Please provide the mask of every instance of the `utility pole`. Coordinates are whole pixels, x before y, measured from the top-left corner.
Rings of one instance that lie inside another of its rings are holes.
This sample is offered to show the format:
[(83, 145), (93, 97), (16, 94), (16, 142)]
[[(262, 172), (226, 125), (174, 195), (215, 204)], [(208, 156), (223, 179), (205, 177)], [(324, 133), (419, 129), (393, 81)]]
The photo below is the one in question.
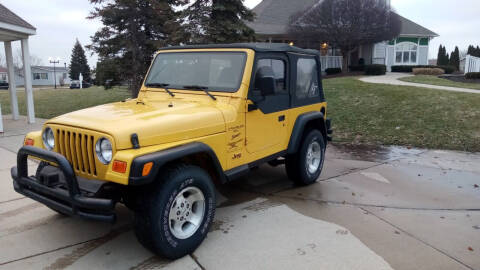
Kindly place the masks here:
[(49, 58), (49, 61), (52, 65), (53, 63), (54, 69), (54, 85), (55, 89), (57, 89), (56, 78), (56, 64), (59, 64), (60, 62), (60, 58), (57, 58), (57, 60), (53, 60), (52, 58)]

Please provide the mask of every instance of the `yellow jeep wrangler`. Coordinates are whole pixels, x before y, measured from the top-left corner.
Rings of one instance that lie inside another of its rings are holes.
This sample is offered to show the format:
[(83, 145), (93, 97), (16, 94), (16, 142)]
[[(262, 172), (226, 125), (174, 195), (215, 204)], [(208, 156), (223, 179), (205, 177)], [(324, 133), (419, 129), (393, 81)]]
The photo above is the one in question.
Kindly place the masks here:
[[(123, 203), (135, 212), (135, 232), (140, 242), (154, 252), (168, 258), (178, 258), (194, 251), (204, 239), (213, 220), (216, 206), (215, 183), (226, 183), (246, 174), (253, 168), (267, 162), (273, 165), (285, 164), (287, 176), (298, 185), (312, 184), (320, 176), (324, 162), (326, 145), (331, 133), (330, 120), (326, 118), (326, 104), (322, 87), (319, 51), (302, 49), (284, 44), (229, 44), (171, 47), (161, 49), (155, 56), (140, 92), (138, 98), (77, 111), (54, 118), (46, 122), (42, 131), (29, 133), (18, 153), (17, 166), (11, 169), (15, 191), (42, 203), (60, 213), (96, 220), (113, 222), (115, 218), (114, 208), (117, 202)], [(27, 162), (28, 157), (41, 160), (35, 175), (29, 176)]]

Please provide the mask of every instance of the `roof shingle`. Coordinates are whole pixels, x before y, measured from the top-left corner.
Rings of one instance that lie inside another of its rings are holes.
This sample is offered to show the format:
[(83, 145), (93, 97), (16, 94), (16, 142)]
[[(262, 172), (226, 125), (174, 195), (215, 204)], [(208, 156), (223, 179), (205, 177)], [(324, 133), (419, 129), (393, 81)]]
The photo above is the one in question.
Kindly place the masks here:
[(2, 22), (22, 27), (34, 30), (36, 30), (36, 28), (20, 17), (11, 11), (3, 5), (0, 2), (0, 22)]
[(264, 0), (254, 8), (253, 11), (256, 15), (256, 20), (248, 25), (255, 30), (257, 34), (268, 34), (279, 35), (287, 33), (287, 26), (291, 16), (310, 7), (320, 1), (318, 0), (298, 0), (294, 1), (288, 0)]
[(404, 35), (405, 36), (419, 36), (436, 37), (439, 35), (438, 34), (402, 16), (396, 13), (394, 13), (395, 15), (399, 17), (401, 24), (401, 31), (400, 36)]
[[(298, 0), (294, 1), (288, 0), (264, 0), (252, 10), (256, 14), (256, 18), (254, 22), (247, 24), (254, 29), (257, 34), (270, 35), (283, 35), (287, 34), (287, 27), (291, 16), (297, 13), (307, 9), (321, 2), (323, 0)], [(436, 33), (406, 18), (395, 13), (400, 19), (402, 25), (402, 29), (400, 35), (413, 36), (411, 35), (434, 37), (438, 36)]]

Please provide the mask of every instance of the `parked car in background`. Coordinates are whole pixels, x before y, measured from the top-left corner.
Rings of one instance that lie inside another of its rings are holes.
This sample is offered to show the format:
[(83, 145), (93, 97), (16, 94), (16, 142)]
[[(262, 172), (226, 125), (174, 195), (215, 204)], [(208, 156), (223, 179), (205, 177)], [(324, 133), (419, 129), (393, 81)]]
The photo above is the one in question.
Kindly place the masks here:
[(0, 80), (0, 89), (9, 89), (9, 84), (5, 81)]
[[(73, 80), (70, 85), (70, 89), (80, 89), (80, 81), (76, 80)], [(82, 84), (83, 89), (84, 88), (88, 88), (91, 87), (91, 84), (87, 82), (84, 81)]]
[(105, 81), (105, 85), (104, 86), (105, 90), (111, 89), (115, 84), (115, 81), (113, 79), (109, 79)]

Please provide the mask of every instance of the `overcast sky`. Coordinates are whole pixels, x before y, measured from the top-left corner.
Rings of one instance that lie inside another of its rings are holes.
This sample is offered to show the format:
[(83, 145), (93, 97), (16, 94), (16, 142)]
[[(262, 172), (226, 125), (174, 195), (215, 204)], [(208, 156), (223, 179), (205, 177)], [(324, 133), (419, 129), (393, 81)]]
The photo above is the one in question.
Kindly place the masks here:
[[(84, 45), (89, 44), (91, 35), (101, 26), (101, 22), (84, 19), (92, 8), (88, 0), (0, 0), (1, 3), (26, 20), (37, 28), (37, 34), (30, 39), (30, 49), (32, 54), (38, 56), (43, 60), (43, 64), (47, 64), (49, 57), (60, 57), (68, 66), (71, 51), (76, 38)], [(430, 57), (435, 59), (439, 44), (447, 45), (447, 51), (452, 51), (457, 44), (461, 50), (466, 50), (469, 44), (480, 45), (480, 0), (392, 0), (392, 6), (402, 15), (441, 35), (432, 41)], [(95, 67), (97, 58), (87, 51), (90, 65)], [(245, 0), (246, 5), (252, 8), (262, 0)], [(0, 54), (4, 55), (3, 43), (0, 43)], [(18, 48), (20, 44), (15, 44), (13, 48)]]

